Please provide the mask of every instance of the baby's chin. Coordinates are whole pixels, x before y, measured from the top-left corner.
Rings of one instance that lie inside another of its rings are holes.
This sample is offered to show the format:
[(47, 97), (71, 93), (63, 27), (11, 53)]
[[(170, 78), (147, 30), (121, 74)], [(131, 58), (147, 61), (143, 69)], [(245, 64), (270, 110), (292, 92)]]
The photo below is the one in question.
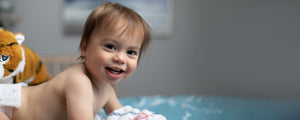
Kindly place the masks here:
[(118, 79), (114, 79), (107, 77), (108, 78), (104, 81), (107, 83), (112, 84), (116, 84), (124, 80), (125, 78), (122, 77)]
[(126, 79), (124, 78), (120, 79), (113, 79), (115, 80), (110, 79), (109, 78), (108, 83), (113, 84), (117, 84), (123, 81), (124, 80)]

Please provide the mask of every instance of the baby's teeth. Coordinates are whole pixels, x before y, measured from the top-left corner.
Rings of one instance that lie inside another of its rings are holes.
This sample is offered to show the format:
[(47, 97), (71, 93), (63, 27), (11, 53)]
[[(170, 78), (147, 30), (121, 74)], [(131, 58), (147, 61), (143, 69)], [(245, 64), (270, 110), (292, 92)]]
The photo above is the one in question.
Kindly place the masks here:
[(110, 71), (114, 74), (120, 73), (115, 71)]
[(113, 68), (111, 69), (118, 72), (120, 72), (121, 70)]

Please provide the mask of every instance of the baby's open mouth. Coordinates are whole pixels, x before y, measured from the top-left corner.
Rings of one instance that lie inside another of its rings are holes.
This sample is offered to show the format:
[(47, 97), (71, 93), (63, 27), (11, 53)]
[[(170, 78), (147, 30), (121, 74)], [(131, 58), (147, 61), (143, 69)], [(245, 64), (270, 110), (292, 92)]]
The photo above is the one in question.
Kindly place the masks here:
[(115, 68), (107, 67), (106, 68), (107, 70), (113, 74), (120, 74), (124, 72), (124, 70)]
[(114, 67), (105, 67), (107, 75), (108, 75), (108, 77), (115, 80), (116, 79), (118, 79), (122, 77), (124, 72), (126, 72), (124, 70)]

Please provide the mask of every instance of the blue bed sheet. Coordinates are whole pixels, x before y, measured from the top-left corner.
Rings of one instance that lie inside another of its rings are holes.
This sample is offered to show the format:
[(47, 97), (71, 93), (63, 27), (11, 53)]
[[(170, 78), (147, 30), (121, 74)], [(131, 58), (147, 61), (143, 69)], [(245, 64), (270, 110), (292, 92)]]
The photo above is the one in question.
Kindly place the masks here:
[[(164, 115), (168, 120), (300, 120), (300, 99), (257, 99), (226, 97), (205, 96), (189, 95), (179, 95), (170, 97), (164, 96), (145, 96), (122, 98), (120, 100), (123, 105), (129, 105), (135, 108), (141, 109), (147, 109), (156, 113)], [(100, 113), (105, 116), (103, 111)]]

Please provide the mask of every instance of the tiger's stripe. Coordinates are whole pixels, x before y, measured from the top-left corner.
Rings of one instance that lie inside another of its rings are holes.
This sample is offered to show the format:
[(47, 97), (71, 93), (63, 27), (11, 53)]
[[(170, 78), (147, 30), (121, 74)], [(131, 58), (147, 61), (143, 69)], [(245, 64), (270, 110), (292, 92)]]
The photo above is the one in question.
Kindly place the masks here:
[[(14, 80), (13, 78), (14, 83), (24, 82), (34, 76), (36, 76), (35, 77), (32, 82), (29, 83), (29, 85), (35, 85), (39, 84), (48, 80), (48, 77), (42, 74), (41, 76), (39, 73), (46, 72), (46, 67), (45, 67), (37, 53), (36, 53), (29, 48), (23, 45), (21, 46), (23, 47), (25, 54), (25, 63), (24, 71), (20, 73), (16, 76), (15, 75)], [(39, 79), (36, 79), (37, 78)]]

